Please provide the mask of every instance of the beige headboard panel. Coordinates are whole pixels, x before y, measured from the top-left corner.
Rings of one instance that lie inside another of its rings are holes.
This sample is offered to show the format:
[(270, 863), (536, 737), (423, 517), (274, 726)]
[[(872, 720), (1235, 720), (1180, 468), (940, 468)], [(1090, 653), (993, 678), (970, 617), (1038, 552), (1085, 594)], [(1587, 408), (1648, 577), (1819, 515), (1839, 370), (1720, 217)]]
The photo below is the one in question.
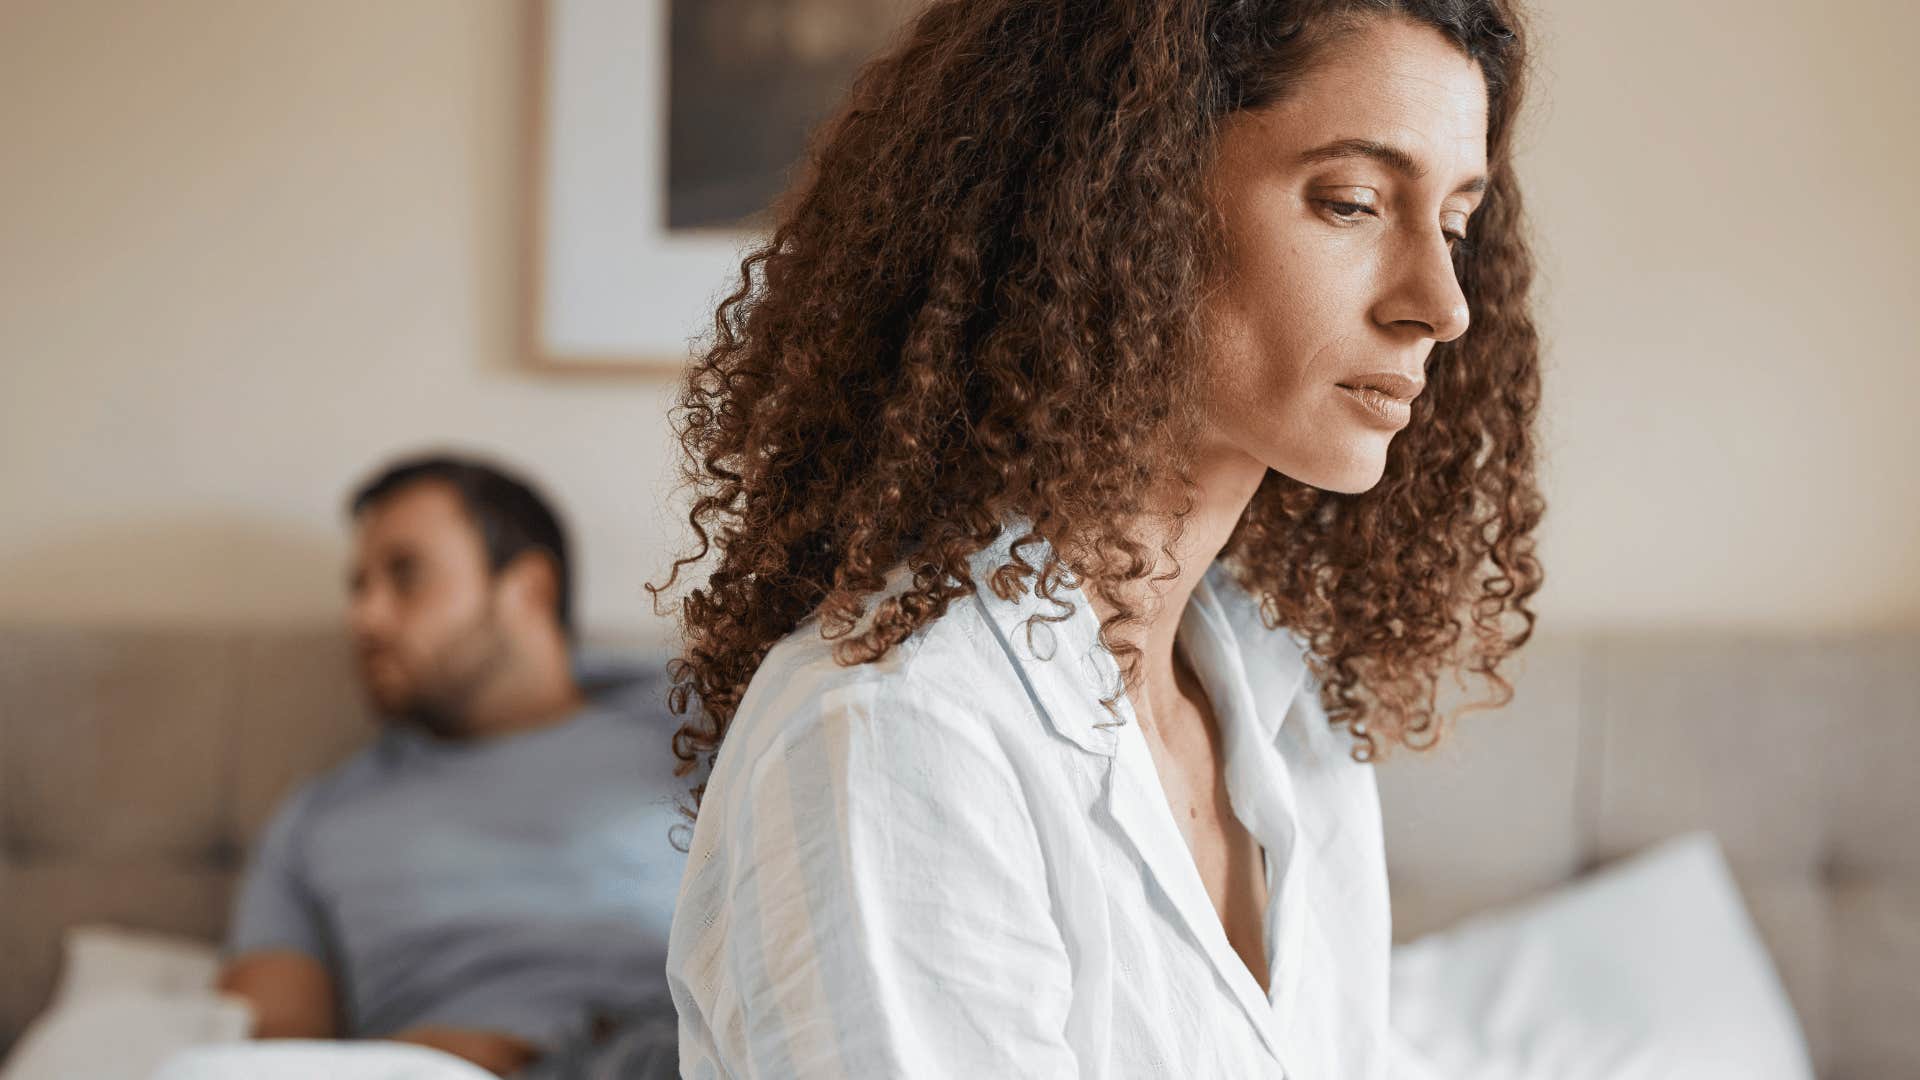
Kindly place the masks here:
[(342, 635), (322, 629), (217, 632), (12, 628), (0, 630), (0, 952), (0, 1039), (9, 1039), (43, 1005), (55, 974), (61, 929), (77, 923), (102, 921), (217, 938), (246, 848), (292, 783), (340, 759), (374, 731), (358, 697)]
[[(1430, 755), (1399, 755), (1381, 769), (1398, 939), (1407, 939), (1484, 905), (1532, 894), (1595, 864), (1692, 827), (1718, 834), (1786, 980), (1825, 1077), (1847, 1080), (1920, 1076), (1920, 783), (1920, 631), (1814, 639), (1711, 634), (1540, 636), (1526, 655), (1515, 702), (1503, 712), (1472, 714), (1449, 744)], [(45, 1004), (63, 927), (98, 920), (217, 938), (246, 848), (290, 784), (340, 758), (370, 735), (339, 635), (329, 628), (182, 632), (0, 627), (0, 1046)]]
[(1920, 1075), (1920, 814), (1920, 633), (1908, 631), (1814, 639), (1698, 632), (1543, 638), (1529, 649), (1514, 702), (1502, 712), (1470, 715), (1452, 742), (1425, 756), (1400, 755), (1381, 768), (1398, 939), (1433, 929), (1483, 905), (1526, 896), (1586, 869), (1694, 827), (1718, 836), (1802, 1020), (1822, 1078), (1896, 1080)]

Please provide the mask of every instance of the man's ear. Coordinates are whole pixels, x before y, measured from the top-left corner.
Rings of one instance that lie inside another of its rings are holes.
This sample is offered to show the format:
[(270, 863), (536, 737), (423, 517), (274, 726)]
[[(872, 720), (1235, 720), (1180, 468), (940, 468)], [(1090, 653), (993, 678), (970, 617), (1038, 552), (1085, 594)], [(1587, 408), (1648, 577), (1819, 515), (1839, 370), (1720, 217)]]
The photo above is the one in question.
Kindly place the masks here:
[(559, 587), (557, 568), (552, 556), (543, 549), (530, 549), (521, 552), (509, 561), (498, 574), (498, 587), (501, 595), (518, 617), (542, 621), (558, 626), (557, 600)]

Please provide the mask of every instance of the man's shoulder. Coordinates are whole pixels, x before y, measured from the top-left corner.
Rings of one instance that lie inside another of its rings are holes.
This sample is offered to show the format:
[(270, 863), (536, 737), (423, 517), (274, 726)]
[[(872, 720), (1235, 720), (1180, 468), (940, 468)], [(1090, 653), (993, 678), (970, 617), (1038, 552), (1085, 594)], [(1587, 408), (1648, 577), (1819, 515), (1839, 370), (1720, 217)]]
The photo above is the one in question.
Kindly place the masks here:
[(672, 772), (678, 761), (672, 749), (673, 736), (685, 717), (670, 710), (663, 684), (638, 699), (589, 698), (571, 720), (529, 742), (524, 753), (515, 754), (515, 787), (541, 793), (551, 783), (592, 790), (597, 799), (616, 791), (635, 802), (650, 802), (665, 794), (682, 792), (686, 784)]
[(395, 731), (383, 727), (374, 739), (342, 760), (296, 783), (282, 799), (276, 814), (283, 817), (310, 817), (332, 806), (351, 801), (379, 782), (390, 769), (390, 760), (394, 753)]

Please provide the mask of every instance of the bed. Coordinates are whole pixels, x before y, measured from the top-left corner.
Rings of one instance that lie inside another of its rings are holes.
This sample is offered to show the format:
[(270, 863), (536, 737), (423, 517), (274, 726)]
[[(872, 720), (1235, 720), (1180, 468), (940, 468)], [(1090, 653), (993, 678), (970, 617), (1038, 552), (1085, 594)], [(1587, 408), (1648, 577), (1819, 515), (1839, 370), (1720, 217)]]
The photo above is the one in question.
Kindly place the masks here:
[[(1456, 738), (1432, 756), (1400, 755), (1380, 768), (1397, 941), (1408, 941), (1475, 913), (1546, 894), (1588, 871), (1692, 829), (1716, 837), (1796, 1012), (1819, 1075), (1830, 1080), (1895, 1080), (1920, 1073), (1920, 787), (1909, 774), (1920, 760), (1920, 630), (1891, 630), (1828, 636), (1691, 631), (1540, 634), (1517, 674), (1518, 696), (1506, 710), (1469, 715)], [(0, 1024), (0, 1052), (48, 1002), (68, 927), (110, 923), (216, 941), (248, 847), (290, 785), (352, 752), (373, 730), (356, 693), (345, 642), (333, 627), (267, 626), (200, 628), (0, 626)], [(594, 647), (659, 664), (665, 656), (630, 641), (597, 641)]]

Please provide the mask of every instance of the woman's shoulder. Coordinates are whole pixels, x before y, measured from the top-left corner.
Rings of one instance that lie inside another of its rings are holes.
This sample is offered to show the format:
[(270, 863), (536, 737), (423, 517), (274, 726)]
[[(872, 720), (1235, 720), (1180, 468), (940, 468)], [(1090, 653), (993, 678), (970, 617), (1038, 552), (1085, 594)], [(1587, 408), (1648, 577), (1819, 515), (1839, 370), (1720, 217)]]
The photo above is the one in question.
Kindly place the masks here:
[(973, 598), (961, 598), (882, 656), (870, 662), (843, 664), (835, 653), (839, 639), (825, 639), (816, 620), (808, 619), (773, 645), (752, 676), (723, 742), (722, 759), (733, 758), (732, 771), (748, 776), (770, 757), (820, 752), (839, 758), (841, 766), (871, 767), (878, 756), (915, 757), (945, 753), (1004, 754), (1022, 735), (1031, 711), (1016, 669), (1006, 660)]

